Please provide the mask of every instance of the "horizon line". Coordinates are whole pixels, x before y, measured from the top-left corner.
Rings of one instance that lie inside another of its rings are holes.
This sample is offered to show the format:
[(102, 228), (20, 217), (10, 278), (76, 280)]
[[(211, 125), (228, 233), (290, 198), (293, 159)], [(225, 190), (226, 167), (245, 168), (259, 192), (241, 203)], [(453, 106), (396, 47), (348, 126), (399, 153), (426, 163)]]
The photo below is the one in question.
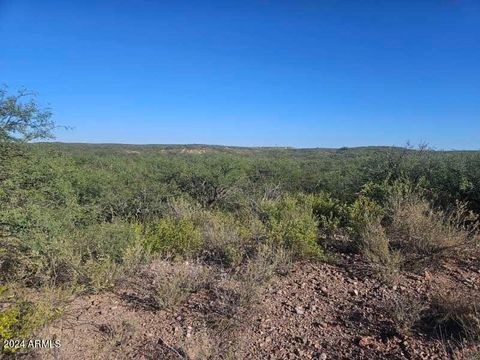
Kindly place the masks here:
[[(333, 150), (371, 148), (382, 148), (399, 149), (412, 150), (416, 151), (420, 149), (421, 144), (409, 147), (410, 145), (403, 146), (395, 145), (367, 145), (351, 146), (329, 147), (300, 147), (284, 145), (266, 146), (258, 145), (260, 146), (233, 145), (196, 143), (140, 143), (106, 142), (80, 142), (58, 141), (35, 141), (30, 144), (49, 144), (82, 145), (102, 145), (106, 146), (110, 145), (123, 146), (168, 146), (205, 147), (218, 147), (227, 148), (250, 149), (274, 149), (297, 150)], [(448, 149), (442, 149), (433, 147), (429, 147), (427, 142), (427, 147), (422, 150), (426, 151), (445, 152), (459, 151), (468, 152), (478, 152), (480, 149), (460, 149), (456, 148)]]

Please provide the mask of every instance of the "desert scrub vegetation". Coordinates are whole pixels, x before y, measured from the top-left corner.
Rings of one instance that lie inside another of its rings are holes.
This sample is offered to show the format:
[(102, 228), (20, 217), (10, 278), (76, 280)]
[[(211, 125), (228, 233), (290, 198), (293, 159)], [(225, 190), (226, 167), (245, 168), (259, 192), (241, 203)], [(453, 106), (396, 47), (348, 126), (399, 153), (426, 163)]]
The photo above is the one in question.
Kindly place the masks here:
[(268, 283), (271, 278), (277, 274), (285, 274), (288, 270), (294, 257), (288, 250), (280, 248), (273, 248), (267, 245), (264, 245), (259, 248), (255, 257), (248, 262), (244, 266), (236, 277), (239, 282), (236, 291), (239, 295), (239, 302), (240, 306), (248, 308), (257, 301), (260, 294), (264, 286)]
[(477, 222), (468, 223), (475, 218), (471, 213), (467, 212), (464, 204), (457, 204), (451, 209), (447, 211), (435, 209), (429, 201), (420, 197), (419, 195), (412, 195), (399, 197), (398, 195), (391, 200), (392, 222), (389, 229), (390, 235), (397, 246), (405, 251), (422, 256), (431, 256), (444, 254), (455, 250), (471, 241), (477, 229)]
[(386, 315), (392, 322), (393, 330), (402, 336), (407, 336), (411, 334), (414, 327), (418, 325), (422, 320), (428, 307), (427, 302), (412, 296), (402, 295), (398, 294), (393, 300), (385, 304), (384, 308)]
[(348, 209), (347, 204), (334, 197), (326, 192), (322, 191), (317, 194), (314, 194), (312, 198), (312, 203), (313, 213), (318, 222), (318, 226), (320, 231), (320, 237), (329, 238), (341, 229), (346, 228), (348, 219)]
[[(65, 304), (64, 298), (68, 297), (69, 293), (55, 288), (45, 288), (39, 291), (33, 291), (26, 289), (17, 289), (15, 285), (9, 284), (0, 287), (0, 339), (19, 339), (31, 337), (37, 329), (61, 315)], [(3, 349), (7, 353), (13, 353), (23, 349), (17, 348), (13, 348)]]
[(394, 331), (402, 336), (407, 336), (411, 335), (414, 329), (418, 329), (443, 342), (447, 348), (454, 344), (477, 343), (480, 338), (480, 320), (479, 297), (475, 292), (469, 291), (465, 293), (454, 293), (444, 289), (440, 289), (435, 291), (430, 299), (424, 299), (409, 295), (405, 295), (398, 294), (394, 301), (385, 304), (384, 309), (388, 318), (391, 319)]
[(159, 276), (155, 281), (156, 290), (155, 299), (160, 308), (169, 309), (184, 302), (190, 294), (195, 292), (203, 288), (207, 288), (214, 282), (214, 275), (211, 269), (199, 263), (193, 263), (186, 261), (158, 261), (153, 264), (154, 268)]
[(362, 194), (348, 207), (348, 220), (347, 231), (352, 239), (356, 249), (371, 263), (375, 274), (381, 279), (387, 282), (395, 282), (396, 276), (400, 269), (402, 259), (402, 255), (392, 247), (385, 228), (382, 223), (385, 215), (385, 209), (374, 200)]
[[(324, 244), (326, 239), (335, 241), (339, 234), (353, 242), (353, 250), (362, 253), (381, 274), (394, 274), (402, 267), (449, 255), (474, 242), (480, 209), (480, 152), (448, 152), (389, 147), (342, 149), (292, 149), (189, 146), (86, 145), (30, 142), (49, 138), (54, 128), (50, 111), (39, 107), (29, 93), (9, 94), (6, 89), (0, 89), (0, 285), (25, 290), (28, 306), (1, 303), (2, 337), (10, 336), (24, 325), (9, 325), (34, 309), (40, 299), (30, 294), (52, 288), (72, 293), (105, 291), (154, 261), (187, 262), (209, 267), (209, 281), (218, 274), (227, 274), (235, 285), (224, 302), (234, 305), (252, 303), (263, 286), (275, 274), (285, 272), (291, 262), (301, 259), (321, 261), (326, 258)], [(185, 301), (190, 294), (207, 285), (199, 274), (189, 272), (170, 273), (167, 266), (158, 271), (175, 279), (172, 283), (159, 283), (157, 301), (170, 307)], [(45, 322), (31, 321), (33, 327), (40, 326)], [(52, 317), (45, 312), (46, 321)]]
[(193, 254), (199, 247), (201, 244), (200, 230), (187, 220), (183, 219), (178, 220), (170, 218), (163, 218), (148, 227), (146, 231), (145, 239), (145, 246), (148, 252), (152, 254), (161, 253), (171, 253), (183, 255)]
[(205, 212), (203, 215), (201, 228), (203, 241), (201, 258), (208, 263), (215, 263), (224, 267), (230, 268), (238, 266), (244, 261), (246, 257), (254, 251), (256, 235), (256, 232), (254, 219), (246, 219), (242, 222), (231, 214), (216, 211), (214, 212)]
[(393, 247), (402, 254), (404, 265), (412, 268), (425, 266), (436, 262), (446, 257), (453, 257), (461, 254), (467, 247), (474, 248), (479, 225), (478, 216), (467, 208), (467, 204), (457, 201), (443, 210), (425, 195), (425, 190), (415, 186), (408, 181), (394, 183), (389, 189), (386, 203), (387, 215), (385, 220), (387, 232)]
[(286, 195), (277, 200), (264, 200), (260, 205), (260, 216), (266, 225), (268, 241), (273, 246), (281, 248), (291, 252), (295, 257), (302, 258), (315, 258), (319, 259), (323, 257), (323, 251), (318, 242), (319, 235), (318, 230), (318, 222), (313, 212), (312, 197), (307, 195), (300, 194), (296, 196)]
[(360, 192), (356, 200), (347, 207), (346, 215), (345, 228), (356, 249), (379, 270), (380, 274), (386, 275), (390, 278), (401, 269), (419, 270), (443, 259), (461, 254), (467, 248), (475, 248), (475, 240), (478, 234), (479, 218), (474, 212), (468, 209), (468, 205), (457, 201), (445, 208), (441, 208), (434, 200), (428, 197), (428, 193), (421, 182), (416, 184), (410, 180), (402, 178), (391, 183), (385, 182), (378, 184), (367, 183)]

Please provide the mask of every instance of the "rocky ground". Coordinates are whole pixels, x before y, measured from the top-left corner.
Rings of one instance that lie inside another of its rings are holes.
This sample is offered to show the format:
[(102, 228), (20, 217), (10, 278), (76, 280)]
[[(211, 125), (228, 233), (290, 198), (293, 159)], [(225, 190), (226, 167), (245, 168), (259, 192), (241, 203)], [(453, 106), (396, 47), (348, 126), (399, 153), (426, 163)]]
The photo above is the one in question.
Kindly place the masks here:
[[(456, 293), (478, 293), (480, 286), (480, 262), (474, 257), (455, 262), (451, 261), (419, 273), (405, 272), (400, 275), (395, 285), (383, 285), (368, 273), (360, 257), (356, 255), (342, 254), (334, 264), (303, 262), (295, 263), (285, 276), (276, 276), (262, 292), (255, 306), (244, 309), (233, 305), (235, 297), (228, 292), (228, 287), (221, 289), (204, 288), (190, 295), (183, 304), (171, 311), (161, 310), (151, 294), (155, 280), (148, 271), (139, 274), (113, 291), (74, 299), (63, 316), (45, 331), (41, 336), (61, 339), (63, 345), (59, 349), (33, 353), (29, 357), (65, 359), (183, 359), (223, 358), (240, 359), (475, 359), (480, 349), (475, 343), (463, 344), (439, 335), (415, 317), (429, 304), (430, 297), (438, 291), (450, 291)], [(403, 324), (411, 324), (411, 330), (402, 329)]]

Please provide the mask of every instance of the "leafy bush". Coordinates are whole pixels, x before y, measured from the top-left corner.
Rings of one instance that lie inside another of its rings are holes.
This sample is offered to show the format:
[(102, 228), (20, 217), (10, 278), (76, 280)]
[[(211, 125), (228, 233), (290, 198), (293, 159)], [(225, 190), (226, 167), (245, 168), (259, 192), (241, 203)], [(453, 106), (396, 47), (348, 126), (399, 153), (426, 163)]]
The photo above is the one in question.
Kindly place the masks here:
[[(21, 291), (15, 290), (13, 285), (9, 287), (3, 285), (0, 289), (0, 340), (13, 339), (24, 339), (30, 337), (34, 331), (52, 320), (61, 314), (61, 310), (57, 303), (58, 297), (65, 295), (45, 289), (42, 293), (43, 299), (36, 302), (29, 300), (27, 294)], [(15, 352), (19, 349), (1, 349), (7, 352)]]
[(191, 255), (197, 251), (201, 245), (201, 241), (200, 230), (191, 223), (190, 221), (183, 219), (178, 220), (170, 218), (159, 219), (158, 222), (148, 227), (145, 239), (145, 249), (151, 254), (156, 254), (161, 253), (165, 254), (170, 253), (182, 255)]
[[(19, 339), (25, 339), (32, 335), (33, 331), (50, 320), (48, 316), (44, 317), (44, 314), (37, 310), (37, 309), (33, 302), (27, 301), (23, 301), (10, 306), (0, 312), (0, 340)], [(14, 347), (5, 348), (3, 343), (0, 351), (7, 354), (11, 353), (15, 353), (19, 350), (21, 350), (21, 344)]]
[(140, 229), (138, 225), (132, 224), (122, 221), (117, 221), (109, 223), (104, 222), (83, 228), (74, 234), (75, 251), (81, 256), (83, 260), (92, 259), (103, 259), (108, 258), (113, 262), (118, 264), (122, 262), (124, 252), (137, 241), (140, 236)]
[(360, 248), (363, 247), (362, 241), (366, 240), (366, 235), (370, 229), (368, 229), (380, 225), (384, 215), (384, 210), (378, 203), (366, 196), (360, 195), (348, 208), (348, 224), (347, 228), (350, 234)]
[(292, 252), (294, 256), (302, 258), (323, 258), (324, 254), (322, 248), (317, 244), (318, 236), (318, 223), (313, 213), (311, 197), (286, 195), (277, 201), (271, 200), (264, 201), (261, 205), (262, 215), (268, 230), (269, 241), (275, 246), (281, 247)]
[(247, 240), (242, 234), (239, 224), (231, 214), (218, 212), (210, 212), (204, 214), (202, 221), (201, 229), (203, 242), (202, 247), (202, 255), (205, 260), (221, 264), (228, 267), (239, 265), (246, 254)]
[(189, 195), (203, 206), (208, 208), (217, 207), (231, 209), (242, 203), (242, 190), (245, 186), (246, 178), (246, 164), (241, 158), (222, 155), (212, 154), (207, 160), (203, 159), (188, 159), (184, 162), (183, 167), (177, 175), (176, 180), (180, 189)]
[(374, 266), (378, 266), (375, 270), (377, 275), (381, 277), (384, 281), (391, 282), (395, 281), (395, 277), (399, 270), (401, 263), (401, 254), (392, 250), (385, 229), (382, 225), (384, 210), (376, 202), (365, 196), (361, 195), (349, 208), (349, 230), (353, 238), (357, 248)]
[(320, 231), (323, 236), (330, 237), (338, 230), (340, 226), (345, 226), (346, 224), (347, 211), (345, 204), (329, 195), (328, 193), (322, 192), (313, 196), (313, 213), (318, 221)]

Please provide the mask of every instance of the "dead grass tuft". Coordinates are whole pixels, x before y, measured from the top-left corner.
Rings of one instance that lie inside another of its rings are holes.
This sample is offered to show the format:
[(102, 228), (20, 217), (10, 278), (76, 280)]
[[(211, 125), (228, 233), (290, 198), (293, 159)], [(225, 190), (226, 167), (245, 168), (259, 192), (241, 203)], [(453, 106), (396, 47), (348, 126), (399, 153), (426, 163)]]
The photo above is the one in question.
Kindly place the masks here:
[(161, 308), (172, 308), (182, 303), (188, 298), (190, 294), (207, 287), (213, 282), (213, 274), (210, 269), (198, 263), (194, 263), (186, 261), (174, 261), (170, 262), (164, 261), (159, 261), (153, 266), (158, 275), (156, 281), (156, 290), (155, 299)]
[(478, 222), (472, 221), (472, 214), (467, 212), (464, 204), (460, 204), (450, 212), (435, 210), (428, 201), (418, 196), (409, 196), (402, 198), (394, 198), (390, 200), (392, 212), (392, 222), (388, 232), (393, 244), (402, 251), (407, 260), (415, 261), (427, 258), (435, 259), (440, 257), (453, 255), (459, 248), (471, 242), (477, 232)]
[(473, 341), (480, 339), (480, 299), (477, 294), (473, 295), (455, 293), (440, 293), (435, 295), (432, 299), (430, 306), (428, 319), (433, 329), (440, 337), (444, 338), (463, 339)]
[(393, 321), (394, 331), (403, 336), (407, 336), (411, 334), (411, 330), (420, 322), (424, 313), (428, 307), (425, 303), (416, 298), (399, 295), (386, 305), (387, 315)]
[(378, 220), (373, 219), (370, 221), (366, 221), (357, 238), (357, 246), (362, 254), (369, 262), (372, 273), (380, 280), (386, 283), (391, 284), (396, 283), (401, 264), (402, 258), (399, 252), (391, 250), (389, 240), (384, 229)]

